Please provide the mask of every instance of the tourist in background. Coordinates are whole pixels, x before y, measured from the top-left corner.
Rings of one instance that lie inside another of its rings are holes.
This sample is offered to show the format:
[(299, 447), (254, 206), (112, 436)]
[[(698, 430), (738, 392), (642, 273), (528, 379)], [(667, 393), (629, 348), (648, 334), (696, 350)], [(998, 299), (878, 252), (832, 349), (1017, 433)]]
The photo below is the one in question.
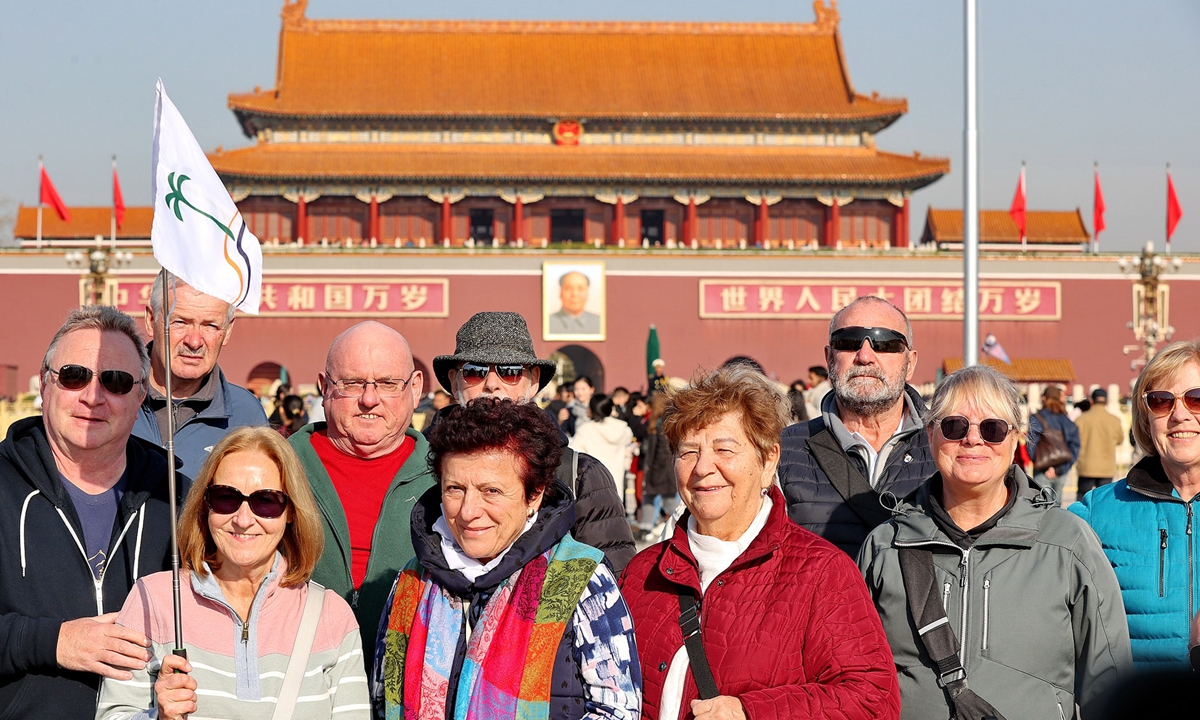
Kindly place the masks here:
[(607, 394), (595, 394), (589, 400), (590, 423), (578, 426), (569, 446), (577, 452), (588, 454), (600, 461), (612, 476), (619, 495), (625, 499), (626, 474), (632, 460), (634, 445), (633, 433), (627, 423), (615, 417), (613, 402)]
[(1077, 466), (1078, 482), (1076, 500), (1081, 500), (1086, 493), (1095, 488), (1112, 482), (1117, 472), (1116, 453), (1124, 440), (1120, 419), (1107, 410), (1107, 392), (1102, 388), (1096, 388), (1091, 395), (1092, 406), (1084, 411), (1075, 422), (1078, 430), (1080, 441), (1080, 453)]
[[(1026, 446), (1035, 468), (1033, 480), (1039, 486), (1053, 488), (1056, 501), (1061, 505), (1064, 485), (1067, 473), (1078, 459), (1080, 450), (1080, 440), (1077, 426), (1067, 416), (1062, 390), (1055, 386), (1047, 386), (1042, 393), (1042, 409), (1029, 417)], [(1043, 431), (1048, 428), (1060, 432), (1070, 453), (1070, 459), (1054, 466), (1038, 470), (1038, 447)]]
[(664, 393), (656, 393), (651, 397), (649, 413), (647, 417), (648, 433), (640, 448), (639, 462), (643, 472), (642, 502), (638, 512), (637, 525), (644, 533), (643, 538), (648, 539), (654, 527), (658, 524), (660, 512), (667, 517), (672, 516), (679, 502), (672, 454), (669, 441), (663, 433), (662, 418), (669, 404), (669, 397)]
[(990, 367), (976, 365), (951, 374), (936, 390), (928, 413), (927, 432), (938, 471), (894, 508), (892, 519), (871, 533), (857, 558), (884, 624), (899, 677), (904, 719), (999, 717), (1056, 720), (1073, 716), (1076, 703), (1083, 707), (1083, 719), (1091, 718), (1105, 692), (1116, 685), (1131, 665), (1129, 635), (1117, 580), (1093, 532), (1075, 516), (1058, 507), (1050, 489), (1034, 486), (1012, 461), (1020, 418), (1019, 396), (1012, 383)]
[(1187, 668), (1189, 624), (1196, 609), (1196, 586), (1200, 579), (1200, 550), (1196, 539), (1200, 526), (1193, 518), (1200, 509), (1200, 390), (1200, 341), (1176, 342), (1163, 348), (1143, 369), (1133, 388), (1132, 429), (1137, 446), (1146, 454), (1121, 481), (1096, 488), (1069, 508), (1094, 528), (1119, 580), (1128, 614), (1134, 664), (1140, 670), (1162, 671)]

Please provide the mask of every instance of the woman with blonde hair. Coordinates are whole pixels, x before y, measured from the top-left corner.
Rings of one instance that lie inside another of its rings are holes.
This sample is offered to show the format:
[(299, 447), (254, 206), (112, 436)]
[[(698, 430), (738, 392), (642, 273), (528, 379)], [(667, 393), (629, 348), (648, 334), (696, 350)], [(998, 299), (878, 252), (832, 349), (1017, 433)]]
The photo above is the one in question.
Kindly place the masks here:
[(268, 427), (241, 427), (224, 437), (210, 453), (186, 499), (179, 522), (179, 547), (182, 567), (181, 600), (183, 635), (187, 658), (175, 655), (171, 572), (162, 572), (139, 579), (126, 601), (116, 623), (143, 632), (151, 641), (152, 661), (128, 681), (104, 680), (99, 697), (97, 719), (153, 718), (175, 720), (193, 714), (209, 717), (325, 719), (336, 713), (339, 720), (370, 716), (359, 630), (351, 609), (337, 594), (309, 581), (324, 544), (319, 511), (295, 452), (278, 432)]
[(1060, 719), (1073, 716), (1078, 703), (1084, 719), (1094, 718), (1103, 696), (1117, 685), (1131, 665), (1128, 629), (1116, 578), (1091, 529), (1057, 505), (1051, 489), (1037, 486), (1012, 462), (1021, 416), (1017, 391), (1010, 381), (988, 366), (971, 366), (949, 376), (937, 388), (926, 417), (926, 429), (937, 472), (893, 508), (893, 518), (870, 533), (857, 558), (884, 625), (899, 676), (903, 719), (954, 718)]
[[(1189, 661), (1189, 625), (1200, 606), (1200, 544), (1196, 539), (1200, 525), (1195, 519), (1200, 507), (1200, 341), (1176, 342), (1165, 347), (1147, 364), (1134, 385), (1132, 397), (1132, 432), (1138, 448), (1145, 454), (1123, 480), (1094, 489), (1069, 508), (1093, 526), (1116, 573), (1128, 613), (1134, 665), (1140, 670), (1162, 671), (1187, 669)], [(1200, 649), (1191, 650), (1200, 662)]]

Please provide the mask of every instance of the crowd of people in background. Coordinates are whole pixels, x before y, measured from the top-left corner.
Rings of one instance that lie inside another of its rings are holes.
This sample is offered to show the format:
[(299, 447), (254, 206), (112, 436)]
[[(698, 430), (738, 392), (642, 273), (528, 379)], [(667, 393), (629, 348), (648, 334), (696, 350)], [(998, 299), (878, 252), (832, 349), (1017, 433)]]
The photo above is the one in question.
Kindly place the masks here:
[[(1131, 397), (1137, 461), (1120, 481), (1115, 453), (1125, 438), (1101, 388), (1072, 409), (1060, 387), (1048, 386), (1027, 421), (1017, 387), (994, 368), (973, 366), (943, 378), (929, 398), (911, 385), (919, 355), (907, 316), (883, 298), (861, 297), (832, 316), (823, 364), (786, 387), (745, 356), (674, 379), (657, 358), (643, 387), (606, 390), (587, 375), (563, 379), (557, 362), (537, 357), (525, 318), (513, 312), (478, 312), (458, 330), (454, 351), (434, 358), (432, 394), (404, 336), (381, 322), (360, 322), (334, 338), (310, 398), (280, 379), (261, 401), (226, 379), (217, 362), (235, 323), (227, 304), (177, 283), (172, 308), (148, 307), (148, 345), (131, 318), (107, 306), (74, 310), (48, 345), (41, 373), (42, 414), (13, 424), (0, 453), (0, 717), (182, 720), (186, 717), (752, 719), (805, 717), (963, 719), (1173, 717), (1169, 691), (1190, 687), (1200, 660), (1195, 503), (1200, 497), (1200, 341), (1169, 344), (1141, 373)], [(176, 501), (181, 571), (171, 572), (170, 533)], [(1074, 470), (1080, 478), (1074, 503), (1065, 508), (1065, 479)], [(171, 345), (155, 326), (166, 313)], [(173, 433), (175, 457), (162, 446)]]

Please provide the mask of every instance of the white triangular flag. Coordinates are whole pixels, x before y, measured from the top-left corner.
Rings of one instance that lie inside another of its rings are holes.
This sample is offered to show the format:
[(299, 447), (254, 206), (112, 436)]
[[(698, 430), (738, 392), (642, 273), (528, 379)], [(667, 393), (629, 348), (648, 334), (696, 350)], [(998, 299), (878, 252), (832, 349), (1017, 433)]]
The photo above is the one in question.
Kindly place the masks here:
[(151, 234), (154, 256), (161, 265), (200, 292), (222, 299), (248, 314), (258, 314), (262, 279), (262, 259), (259, 241), (248, 229), (238, 209), (182, 117), (167, 95), (160, 78), (156, 87), (152, 188), (154, 213)]

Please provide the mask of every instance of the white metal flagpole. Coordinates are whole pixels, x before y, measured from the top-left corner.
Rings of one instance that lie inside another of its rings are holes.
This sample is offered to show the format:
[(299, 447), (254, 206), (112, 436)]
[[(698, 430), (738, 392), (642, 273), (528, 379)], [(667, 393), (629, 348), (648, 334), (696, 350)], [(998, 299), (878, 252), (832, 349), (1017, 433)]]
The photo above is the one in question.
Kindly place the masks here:
[(42, 239), (42, 215), (43, 207), (41, 189), (41, 184), (44, 173), (44, 169), (42, 156), (39, 155), (39, 200), (37, 214), (36, 248), (40, 250)]
[(977, 81), (977, 0), (964, 0), (965, 32), (965, 88), (964, 108), (965, 120), (964, 143), (963, 262), (964, 281), (963, 312), (963, 367), (976, 365), (979, 361), (978, 290), (978, 235), (979, 231), (978, 186)]

